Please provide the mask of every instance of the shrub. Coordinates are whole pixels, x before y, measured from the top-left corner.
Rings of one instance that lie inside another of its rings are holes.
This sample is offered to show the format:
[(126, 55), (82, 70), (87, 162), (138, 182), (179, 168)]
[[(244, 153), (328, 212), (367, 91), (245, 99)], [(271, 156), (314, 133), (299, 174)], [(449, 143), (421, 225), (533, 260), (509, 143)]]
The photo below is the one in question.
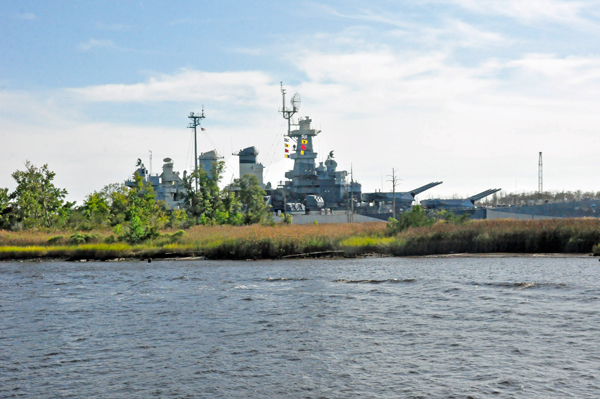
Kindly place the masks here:
[(63, 236), (61, 235), (57, 235), (59, 236), (54, 236), (50, 238), (49, 238), (47, 242), (54, 245), (57, 244), (62, 243), (65, 241)]
[(389, 218), (387, 227), (388, 229), (388, 234), (394, 235), (411, 227), (417, 227), (430, 226), (435, 223), (435, 219), (428, 216), (425, 211), (420, 205), (415, 205), (409, 212), (401, 213), (397, 219)]
[(69, 237), (68, 243), (77, 245), (82, 244), (88, 243), (95, 242), (99, 241), (99, 237), (97, 234), (83, 233), (77, 232)]

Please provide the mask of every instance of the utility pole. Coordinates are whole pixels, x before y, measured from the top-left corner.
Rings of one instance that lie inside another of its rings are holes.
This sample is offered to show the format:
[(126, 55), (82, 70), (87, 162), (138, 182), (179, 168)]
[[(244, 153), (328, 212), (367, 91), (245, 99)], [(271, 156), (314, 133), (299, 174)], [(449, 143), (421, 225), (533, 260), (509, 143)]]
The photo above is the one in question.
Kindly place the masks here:
[[(200, 126), (201, 122), (205, 118), (203, 106), (202, 107), (202, 114), (194, 114), (194, 112), (190, 112), (190, 114), (188, 117), (191, 121), (187, 128), (194, 128), (194, 140), (195, 168), (194, 172), (198, 171), (198, 166), (197, 143), (197, 126)], [(198, 178), (196, 174), (195, 183), (196, 193), (198, 190)]]
[(543, 187), (543, 169), (542, 156), (542, 152), (539, 152), (538, 174), (538, 188), (539, 198), (542, 199)]
[(396, 199), (395, 195), (396, 189), (396, 185), (398, 184), (398, 180), (402, 180), (396, 177), (395, 172), (395, 168), (392, 168), (392, 175), (387, 175), (391, 177), (391, 179), (390, 180), (386, 180), (392, 183), (393, 190), (392, 205), (392, 209), (393, 217), (395, 220), (396, 216), (396, 212), (395, 199)]

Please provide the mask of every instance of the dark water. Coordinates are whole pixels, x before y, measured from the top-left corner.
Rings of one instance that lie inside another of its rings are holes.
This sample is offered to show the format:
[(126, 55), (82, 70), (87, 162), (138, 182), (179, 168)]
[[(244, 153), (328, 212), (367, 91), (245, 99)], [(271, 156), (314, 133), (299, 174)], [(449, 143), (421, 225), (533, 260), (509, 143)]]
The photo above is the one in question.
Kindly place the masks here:
[(256, 262), (52, 263), (0, 263), (0, 398), (85, 398), (220, 397), (229, 398), (276, 397), (478, 398), (482, 397), (565, 398), (600, 398), (600, 261), (590, 258), (514, 258), (317, 260)]

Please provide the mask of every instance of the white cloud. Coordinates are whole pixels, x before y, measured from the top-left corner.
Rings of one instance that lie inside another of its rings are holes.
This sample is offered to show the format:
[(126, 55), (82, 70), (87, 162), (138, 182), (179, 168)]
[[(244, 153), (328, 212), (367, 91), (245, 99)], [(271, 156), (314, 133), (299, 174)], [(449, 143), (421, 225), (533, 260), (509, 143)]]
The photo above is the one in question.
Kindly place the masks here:
[(79, 49), (83, 51), (90, 51), (94, 49), (100, 48), (111, 49), (115, 49), (119, 48), (119, 47), (115, 45), (113, 41), (109, 40), (103, 40), (91, 39), (86, 42), (82, 43), (79, 45)]
[(571, 56), (560, 58), (553, 54), (530, 54), (521, 59), (512, 61), (506, 65), (510, 67), (517, 67), (528, 73), (540, 74), (554, 82), (559, 82), (563, 84), (576, 85), (596, 83), (600, 83), (600, 57), (585, 57)]
[(30, 12), (26, 12), (28, 13), (20, 13), (16, 15), (16, 18), (26, 20), (33, 20), (37, 19), (37, 16), (34, 14)]
[[(426, 195), (470, 194), (494, 186), (509, 189), (535, 190), (537, 153), (543, 151), (547, 165), (546, 184), (547, 189), (600, 189), (594, 184), (600, 117), (595, 111), (600, 105), (600, 83), (597, 78), (600, 61), (593, 57), (560, 57), (535, 53), (508, 62), (491, 60), (469, 67), (458, 65), (444, 52), (412, 52), (381, 49), (356, 53), (330, 53), (307, 51), (298, 55), (296, 66), (306, 77), (298, 87), (288, 87), (288, 94), (299, 91), (303, 98), (301, 116), (311, 115), (315, 127), (323, 130), (316, 142), (321, 158), (334, 149), (340, 169), (349, 169), (352, 162), (356, 177), (367, 191), (381, 188), (381, 177), (395, 167), (403, 181), (400, 189), (412, 189), (428, 182), (442, 180), (446, 183)], [(2, 170), (8, 170), (17, 161), (45, 162), (44, 152), (48, 150), (61, 173), (70, 175), (67, 188), (76, 186), (82, 195), (131, 172), (131, 162), (154, 148), (155, 160), (168, 156), (174, 159), (179, 170), (184, 170), (189, 131), (185, 130), (186, 114), (208, 100), (211, 104), (204, 124), (218, 151), (226, 154), (251, 145), (257, 146), (260, 152), (259, 160), (269, 167), (266, 180), (276, 184), (292, 164), (281, 159), (281, 136), (285, 130), (284, 120), (277, 113), (280, 103), (278, 83), (266, 73), (255, 71), (214, 73), (183, 69), (175, 74), (161, 74), (137, 84), (114, 84), (70, 89), (62, 109), (49, 101), (32, 102), (26, 97), (16, 102), (17, 95), (5, 99), (1, 123), (15, 142), (13, 156), (2, 160)], [(82, 115), (67, 112), (70, 102), (76, 103), (89, 102), (144, 104), (180, 103), (181, 126), (145, 127), (108, 122), (90, 122)], [(79, 185), (78, 180), (87, 178), (85, 173), (71, 170), (73, 164), (85, 170), (98, 169), (99, 177)], [(32, 107), (42, 110), (40, 120), (29, 121), (24, 117)], [(205, 138), (200, 138), (199, 152), (210, 150), (214, 146)], [(228, 161), (237, 174), (237, 160), (234, 156)], [(37, 132), (37, 136), (25, 138), (20, 132)], [(37, 142), (35, 152), (29, 147), (32, 142)]]
[(594, 5), (594, 2), (584, 1), (542, 0), (488, 0), (484, 1), (474, 0), (440, 0), (443, 2), (456, 5), (476, 13), (482, 14), (504, 16), (528, 23), (530, 22), (545, 21), (569, 25), (576, 27), (589, 27), (591, 22), (583, 16), (585, 10)]
[(147, 82), (129, 85), (123, 84), (112, 84), (68, 89), (68, 91), (77, 95), (84, 100), (98, 102), (180, 102), (199, 101), (210, 99), (214, 102), (245, 104), (260, 103), (267, 99), (271, 99), (274, 85), (273, 79), (263, 72), (256, 71), (211, 73), (186, 69), (172, 75), (162, 74), (152, 77)]
[(130, 27), (129, 25), (121, 24), (122, 23), (114, 24), (96, 23), (95, 28), (99, 30), (116, 31), (122, 31)]

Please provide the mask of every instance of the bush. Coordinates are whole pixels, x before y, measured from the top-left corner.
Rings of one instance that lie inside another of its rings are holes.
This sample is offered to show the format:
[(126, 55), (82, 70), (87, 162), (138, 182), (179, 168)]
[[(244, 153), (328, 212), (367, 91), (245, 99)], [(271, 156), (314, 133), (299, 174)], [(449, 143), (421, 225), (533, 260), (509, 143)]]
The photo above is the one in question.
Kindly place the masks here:
[(425, 211), (420, 205), (416, 205), (409, 212), (401, 213), (397, 219), (389, 218), (387, 227), (389, 235), (394, 235), (411, 227), (417, 227), (430, 226), (435, 223), (435, 219), (428, 216)]
[(62, 243), (65, 241), (63, 236), (61, 235), (57, 235), (59, 236), (54, 236), (48, 239), (47, 242), (54, 245)]
[(287, 225), (291, 225), (293, 221), (293, 218), (291, 214), (284, 213), (286, 214), (281, 214), (282, 222)]
[(68, 241), (70, 244), (74, 244), (76, 245), (88, 243), (95, 242), (99, 241), (99, 236), (96, 234), (82, 233), (78, 232), (70, 236)]

